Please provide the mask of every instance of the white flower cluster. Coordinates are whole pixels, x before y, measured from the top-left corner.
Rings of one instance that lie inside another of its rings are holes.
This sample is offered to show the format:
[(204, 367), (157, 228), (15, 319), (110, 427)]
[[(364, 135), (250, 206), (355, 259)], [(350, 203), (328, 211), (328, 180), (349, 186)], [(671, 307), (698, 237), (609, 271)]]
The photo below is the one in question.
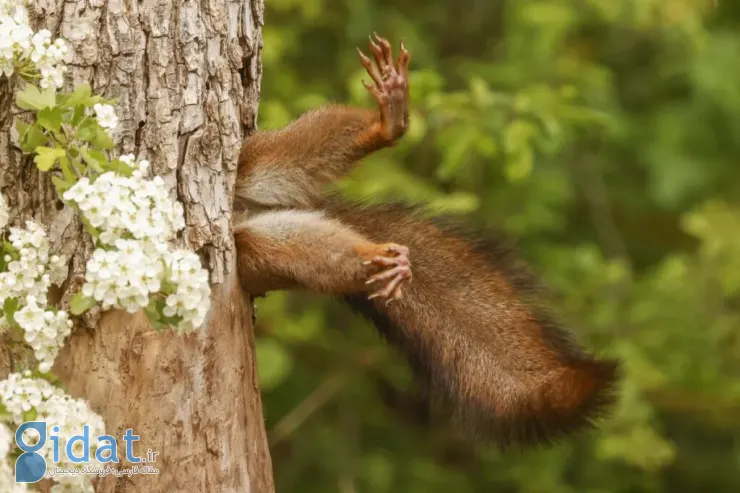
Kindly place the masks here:
[(203, 323), (209, 307), (210, 299), (210, 289), (208, 281), (208, 272), (202, 268), (200, 259), (197, 254), (188, 250), (174, 250), (165, 259), (167, 263), (167, 273), (166, 280), (167, 284), (176, 286), (175, 291), (166, 298), (166, 306), (163, 311), (165, 316), (182, 318), (182, 322), (178, 325), (178, 329), (184, 332), (190, 332), (199, 328)]
[(66, 69), (63, 59), (69, 49), (63, 39), (57, 39), (52, 44), (50, 31), (44, 29), (36, 33), (30, 28), (28, 14), (25, 4), (25, 0), (0, 0), (0, 74), (9, 76), (17, 71), (22, 75), (29, 76), (33, 72), (37, 72), (40, 77), (40, 87), (45, 88), (52, 86), (61, 87)]
[[(36, 413), (36, 420), (47, 422), (47, 433), (51, 432), (53, 427), (58, 426), (59, 430), (53, 434), (59, 437), (59, 449), (66, 448), (67, 440), (71, 436), (81, 434), (84, 425), (89, 425), (91, 438), (104, 434), (104, 424), (102, 418), (91, 410), (84, 401), (71, 398), (60, 389), (41, 379), (35, 379), (15, 373), (0, 383), (0, 401), (8, 410), (12, 417), (12, 423), (17, 426), (24, 422), (23, 414), (33, 409)], [(81, 492), (93, 492), (91, 477), (83, 475), (59, 476), (54, 478), (59, 484), (52, 488), (52, 492), (70, 491)], [(48, 440), (39, 452), (44, 456), (48, 463), (52, 463), (52, 441)], [(66, 460), (65, 454), (61, 454), (61, 461), (57, 465), (64, 468), (75, 468), (80, 466)], [(90, 464), (96, 464), (95, 455), (97, 444), (91, 439), (90, 448)], [(78, 441), (73, 448), (73, 453), (79, 457), (84, 452), (82, 443)]]
[(45, 29), (35, 34), (31, 40), (33, 47), (30, 57), (31, 62), (36, 66), (40, 74), (40, 78), (39, 85), (43, 88), (47, 88), (53, 86), (58, 88), (62, 87), (67, 68), (63, 63), (63, 59), (68, 50), (67, 45), (63, 39), (59, 38), (52, 42), (51, 39), (51, 32)]
[[(89, 224), (101, 232), (99, 239), (103, 244), (112, 245), (117, 239), (125, 237), (156, 242), (166, 242), (185, 226), (182, 205), (168, 196), (162, 178), (158, 176), (150, 180), (142, 175), (149, 163), (143, 160), (139, 165), (139, 169), (130, 177), (121, 176), (113, 172), (107, 172), (99, 176), (92, 182), (85, 176), (63, 194), (64, 200), (75, 204)], [(124, 156), (120, 159), (125, 162), (133, 161), (133, 156)]]
[(164, 266), (161, 260), (162, 252), (157, 250), (154, 244), (142, 241), (118, 239), (115, 243), (117, 250), (96, 249), (87, 264), (86, 282), (81, 290), (85, 296), (93, 298), (106, 310), (112, 307), (122, 308), (132, 314), (149, 305), (149, 295), (159, 293), (164, 272)]
[(16, 13), (26, 14), (26, 0), (0, 0), (0, 16), (11, 16), (16, 15)]
[(7, 225), (9, 220), (9, 212), (6, 205), (4, 198), (2, 194), (0, 194), (0, 232), (2, 232)]
[(54, 312), (39, 306), (33, 296), (28, 296), (24, 307), (15, 314), (15, 320), (25, 332), (24, 338), (34, 351), (34, 355), (39, 362), (39, 370), (44, 373), (50, 371), (56, 357), (66, 338), (70, 335), (73, 324), (65, 311)]
[(146, 178), (149, 164), (145, 159), (136, 164), (134, 155), (123, 155), (119, 159), (135, 169), (130, 178), (111, 172), (104, 173), (93, 180), (83, 178), (64, 193), (64, 200), (75, 205), (88, 223), (99, 231), (98, 242), (105, 246), (97, 249), (87, 264), (86, 282), (83, 286), (82, 293), (100, 303), (103, 309), (121, 308), (133, 313), (148, 306), (152, 296), (161, 294), (165, 300), (164, 316), (175, 318), (175, 328), (182, 332), (190, 332), (203, 324), (210, 305), (210, 290), (207, 271), (202, 268), (199, 257), (192, 252), (172, 249), (168, 244), (185, 225), (182, 205), (168, 196), (162, 177)]
[(137, 164), (133, 155), (129, 154), (118, 158), (135, 169), (130, 178), (110, 172), (100, 175), (93, 181), (83, 178), (64, 193), (63, 199), (75, 204), (87, 222), (101, 233), (97, 240), (108, 248), (97, 248), (87, 264), (86, 282), (82, 288), (82, 294), (100, 303), (103, 309), (120, 308), (133, 313), (148, 306), (152, 295), (163, 294), (166, 298), (163, 314), (176, 319), (175, 329), (187, 333), (202, 326), (210, 304), (210, 287), (208, 283), (208, 272), (201, 266), (200, 259), (195, 253), (184, 250), (172, 250), (168, 244), (185, 225), (182, 205), (169, 197), (161, 177), (145, 178), (150, 163), (142, 160)]
[(115, 244), (117, 250), (96, 249), (87, 265), (86, 283), (82, 287), (82, 294), (100, 303), (103, 309), (122, 308), (130, 313), (134, 313), (149, 306), (151, 295), (167, 294), (163, 314), (168, 317), (175, 317), (180, 322), (174, 325), (178, 331), (187, 333), (197, 329), (203, 324), (210, 304), (210, 290), (207, 271), (202, 268), (200, 258), (193, 252), (186, 250), (170, 250), (166, 243), (118, 239)]
[[(65, 260), (55, 255), (49, 256), (49, 241), (43, 228), (33, 221), (28, 221), (25, 228), (10, 228), (9, 242), (15, 253), (5, 255), (6, 270), (0, 273), (0, 306), (4, 306), (5, 300), (14, 299), (19, 303), (13, 318), (24, 331), (25, 341), (33, 348), (35, 356), (40, 363), (39, 368), (43, 373), (49, 371), (64, 341), (71, 331), (72, 324), (65, 311), (56, 312), (46, 309), (47, 292), (51, 284), (61, 285), (67, 277), (67, 266)], [(7, 328), (8, 322), (3, 315), (0, 319), (0, 332)]]
[(29, 295), (41, 300), (46, 300), (47, 290), (51, 284), (60, 284), (67, 278), (67, 266), (65, 260), (55, 255), (49, 256), (50, 245), (44, 229), (38, 224), (32, 221), (26, 221), (26, 228), (10, 228), (9, 242), (17, 253), (17, 258), (7, 254), (4, 259), (7, 264), (7, 272), (0, 272), (0, 305), (6, 298), (17, 298), (24, 299)]

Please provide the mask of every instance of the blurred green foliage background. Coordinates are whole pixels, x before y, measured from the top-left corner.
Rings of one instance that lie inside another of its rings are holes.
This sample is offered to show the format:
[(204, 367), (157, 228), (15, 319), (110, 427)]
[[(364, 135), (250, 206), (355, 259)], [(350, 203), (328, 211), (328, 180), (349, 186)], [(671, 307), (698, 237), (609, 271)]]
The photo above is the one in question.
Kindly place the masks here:
[(619, 406), (600, 428), (550, 448), (503, 452), (465, 442), (443, 424), (425, 425), (407, 364), (376, 335), (372, 327), (335, 302), (310, 295), (274, 293), (258, 303), (258, 358), (277, 486), (279, 493), (484, 492), (740, 492), (740, 122), (740, 2), (693, 0), (267, 0), (260, 128), (278, 128), (308, 109), (327, 102), (372, 105), (360, 82), (364, 74), (354, 47), (367, 48), (367, 35), (375, 30), (397, 43), (401, 36), (412, 53), (412, 122), (409, 135), (396, 147), (373, 155), (340, 187), (349, 197), (404, 198), (456, 213), (471, 223), (505, 228), (549, 287), (561, 314), (588, 348), (624, 361), (625, 377)]

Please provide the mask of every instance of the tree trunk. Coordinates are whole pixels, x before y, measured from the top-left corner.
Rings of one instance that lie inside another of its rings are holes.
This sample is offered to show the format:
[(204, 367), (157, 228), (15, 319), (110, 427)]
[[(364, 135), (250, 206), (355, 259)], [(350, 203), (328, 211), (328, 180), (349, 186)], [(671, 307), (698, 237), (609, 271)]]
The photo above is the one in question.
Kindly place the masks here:
[[(200, 253), (212, 273), (213, 303), (206, 328), (189, 336), (154, 332), (144, 316), (115, 311), (86, 315), (87, 328), (77, 329), (58, 357), (54, 369), (72, 396), (85, 398), (105, 420), (107, 432), (120, 438), (128, 427), (141, 437), (134, 449), (141, 457), (149, 449), (160, 453), (153, 466), (159, 469), (159, 475), (107, 476), (98, 481), (97, 492), (274, 492), (274, 488), (256, 371), (250, 307), (245, 304), (236, 275), (234, 248), (231, 229), (231, 207), (238, 152), (243, 136), (254, 128), (260, 87), (263, 10), (262, 0), (144, 0), (35, 0), (29, 9), (37, 27), (45, 27), (71, 43), (67, 88), (89, 81), (96, 93), (118, 99), (117, 111), (121, 121), (117, 134), (118, 150), (150, 161), (154, 172), (162, 176), (185, 206), (187, 227), (182, 242)], [(13, 212), (23, 219), (33, 218), (48, 225), (53, 244), (73, 259), (71, 280), (66, 292), (76, 291), (92, 246), (71, 210), (60, 207), (47, 175), (41, 175), (13, 145), (9, 118), (0, 118), (0, 186)], [(0, 106), (4, 106), (8, 96), (0, 96)]]

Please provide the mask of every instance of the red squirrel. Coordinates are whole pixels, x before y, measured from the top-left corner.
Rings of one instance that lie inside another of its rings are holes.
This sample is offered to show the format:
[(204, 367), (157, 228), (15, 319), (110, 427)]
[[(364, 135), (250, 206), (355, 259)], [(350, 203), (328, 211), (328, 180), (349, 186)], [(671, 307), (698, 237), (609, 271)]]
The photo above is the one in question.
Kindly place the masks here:
[(377, 104), (375, 110), (333, 105), (310, 111), (280, 130), (258, 132), (248, 137), (240, 153), (235, 198), (236, 212), (242, 216), (234, 226), (240, 282), (246, 292), (257, 296), (273, 290), (306, 289), (335, 296), (374, 323), (386, 340), (399, 347), (427, 388), (430, 399), (451, 411), (453, 422), (476, 437), (502, 444), (547, 442), (588, 426), (614, 403), (619, 366), (616, 361), (598, 359), (586, 353), (535, 300), (536, 291), (527, 269), (500, 240), (485, 240), (483, 232), (467, 232), (450, 221), (426, 218), (420, 209), (398, 205), (362, 206), (348, 204), (323, 192), (323, 186), (345, 175), (363, 156), (394, 144), (406, 133), (409, 123), (408, 69), (411, 56), (401, 43), (397, 60), (388, 41), (375, 35), (370, 41), (372, 60), (358, 49), (360, 60), (373, 82), (363, 82)]

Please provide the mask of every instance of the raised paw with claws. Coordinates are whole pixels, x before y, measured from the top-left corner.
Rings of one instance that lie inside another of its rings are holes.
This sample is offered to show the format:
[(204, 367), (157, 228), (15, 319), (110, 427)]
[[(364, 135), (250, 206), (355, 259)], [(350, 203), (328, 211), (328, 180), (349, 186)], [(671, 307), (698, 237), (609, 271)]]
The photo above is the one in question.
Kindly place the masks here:
[(409, 258), (409, 249), (405, 246), (394, 244), (387, 244), (385, 245), (379, 245), (382, 253), (362, 263), (365, 265), (373, 265), (381, 268), (381, 270), (368, 278), (365, 284), (369, 284), (383, 283), (383, 286), (378, 289), (368, 296), (368, 300), (380, 297), (387, 299), (387, 304), (402, 298), (402, 286), (404, 282), (411, 282), (412, 277), (411, 264)]
[(391, 43), (374, 33), (370, 38), (370, 47), (375, 63), (358, 48), (361, 62), (372, 79), (374, 84), (363, 81), (364, 85), (378, 103), (380, 114), (381, 126), (384, 138), (390, 142), (394, 142), (404, 135), (408, 127), (409, 119), (408, 100), (409, 102), (408, 73), (409, 62), (411, 57), (401, 40), (400, 47), (400, 53), (398, 59), (394, 61)]

